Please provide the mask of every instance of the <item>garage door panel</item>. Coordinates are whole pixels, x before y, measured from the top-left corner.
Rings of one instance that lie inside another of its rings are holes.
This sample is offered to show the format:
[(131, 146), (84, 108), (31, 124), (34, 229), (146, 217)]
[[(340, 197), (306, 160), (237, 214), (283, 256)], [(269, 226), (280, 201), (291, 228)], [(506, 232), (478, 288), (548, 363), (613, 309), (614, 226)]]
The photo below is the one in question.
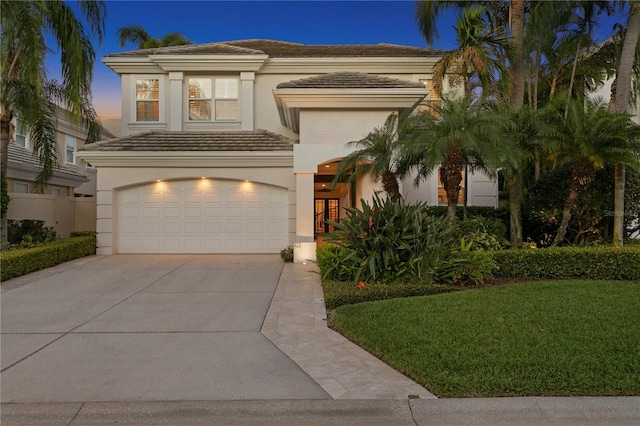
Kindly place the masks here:
[(184, 208), (185, 216), (185, 217), (192, 218), (200, 218), (202, 215), (202, 208), (198, 206), (199, 207), (191, 207), (187, 206)]
[(276, 253), (288, 244), (288, 195), (285, 189), (247, 182), (204, 179), (156, 182), (138, 187), (127, 188), (118, 192), (118, 252), (125, 253)]
[(180, 208), (178, 207), (164, 207), (162, 213), (165, 218), (180, 217), (182, 212)]

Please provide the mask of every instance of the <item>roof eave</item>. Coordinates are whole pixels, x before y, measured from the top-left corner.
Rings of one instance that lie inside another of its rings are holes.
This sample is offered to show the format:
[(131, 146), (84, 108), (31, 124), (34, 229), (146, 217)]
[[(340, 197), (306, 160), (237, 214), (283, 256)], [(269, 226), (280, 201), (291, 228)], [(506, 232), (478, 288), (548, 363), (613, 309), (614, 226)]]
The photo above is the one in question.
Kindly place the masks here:
[(225, 168), (232, 167), (293, 167), (293, 151), (154, 151), (91, 151), (85, 150), (76, 152), (77, 157), (83, 159), (99, 169), (103, 167), (148, 167), (153, 168), (160, 167), (164, 168), (187, 167)]
[(387, 88), (365, 89), (333, 89), (285, 88), (273, 90), (274, 96), (281, 122), (285, 126), (299, 134), (300, 109), (356, 109), (361, 110), (365, 109), (392, 110), (399, 110), (411, 107), (428, 95), (429, 91), (424, 88)]

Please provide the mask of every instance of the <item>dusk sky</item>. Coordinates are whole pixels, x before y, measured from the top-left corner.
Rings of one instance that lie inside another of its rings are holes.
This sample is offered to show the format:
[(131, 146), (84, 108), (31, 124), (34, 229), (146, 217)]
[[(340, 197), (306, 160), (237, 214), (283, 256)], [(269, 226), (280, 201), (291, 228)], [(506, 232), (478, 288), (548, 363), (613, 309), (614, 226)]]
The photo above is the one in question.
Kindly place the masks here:
[[(128, 1), (108, 0), (107, 5), (106, 35), (102, 46), (96, 49), (97, 58), (101, 59), (108, 54), (137, 48), (133, 43), (121, 49), (117, 43), (116, 29), (127, 24), (142, 25), (153, 37), (158, 38), (169, 32), (178, 31), (196, 43), (262, 38), (313, 44), (366, 44), (391, 43), (422, 47), (426, 46), (414, 20), (414, 0), (366, 1), (230, 1)], [(98, 60), (94, 72), (93, 97), (95, 107), (102, 118), (120, 117), (120, 77)], [(436, 48), (449, 49), (455, 47), (454, 16), (450, 13), (439, 22), (440, 41), (435, 43)], [(611, 25), (600, 29), (601, 40), (610, 33)], [(55, 70), (51, 69), (51, 76), (55, 78)]]

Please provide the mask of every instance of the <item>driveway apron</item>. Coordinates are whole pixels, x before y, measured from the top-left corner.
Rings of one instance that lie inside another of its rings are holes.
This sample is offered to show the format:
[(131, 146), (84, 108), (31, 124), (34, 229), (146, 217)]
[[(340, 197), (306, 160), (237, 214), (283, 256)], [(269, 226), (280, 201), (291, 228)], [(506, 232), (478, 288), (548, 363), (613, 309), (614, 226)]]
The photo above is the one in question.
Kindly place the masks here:
[(3, 292), (1, 298), (2, 402), (166, 401), (288, 399), (323, 399), (329, 397), (310, 377), (259, 332), (280, 277), (283, 265), (278, 255), (113, 255), (91, 259), (52, 273), (37, 275), (27, 284)]

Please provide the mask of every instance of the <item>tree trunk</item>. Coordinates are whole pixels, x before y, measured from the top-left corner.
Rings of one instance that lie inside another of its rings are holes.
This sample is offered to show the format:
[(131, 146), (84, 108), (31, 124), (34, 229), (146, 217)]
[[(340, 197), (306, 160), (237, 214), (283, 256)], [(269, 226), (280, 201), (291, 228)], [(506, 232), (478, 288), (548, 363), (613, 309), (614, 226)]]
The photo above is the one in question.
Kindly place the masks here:
[(625, 166), (616, 163), (614, 174), (614, 220), (613, 241), (615, 246), (622, 247), (624, 238), (624, 217), (625, 209), (624, 204), (625, 182)]
[(517, 109), (523, 106), (524, 100), (524, 35), (525, 13), (525, 0), (511, 0), (511, 34), (514, 56), (514, 60), (512, 64), (511, 69), (513, 80), (513, 90), (511, 94), (511, 105)]
[(593, 179), (593, 175), (595, 172), (593, 166), (589, 164), (579, 163), (574, 168), (572, 175), (572, 179), (570, 191), (565, 203), (561, 223), (553, 242), (554, 247), (560, 245), (564, 240), (568, 228), (571, 215), (571, 211), (580, 194), (587, 188)]
[[(10, 125), (11, 118), (4, 114), (0, 116), (0, 172), (5, 178), (7, 177), (8, 159), (8, 148), (10, 140)], [(0, 218), (0, 246), (7, 242), (7, 219), (6, 215)]]
[[(632, 1), (625, 37), (616, 75), (616, 92), (614, 104), (615, 112), (623, 112), (627, 111), (629, 104), (629, 98), (631, 90), (631, 78), (635, 57), (635, 53), (640, 33), (640, 2), (636, 1)], [(623, 165), (616, 165), (615, 176), (614, 208), (615, 212), (614, 221), (614, 245), (623, 246), (624, 228), (624, 206), (625, 170)]]
[(522, 175), (520, 170), (516, 170), (514, 174), (509, 177), (509, 198), (510, 220), (510, 243), (513, 248), (521, 248), (523, 244), (522, 225), (522, 216), (521, 212), (522, 204), (522, 200), (521, 196), (522, 190)]
[(383, 188), (390, 198), (392, 202), (396, 202), (401, 199), (401, 195), (399, 191), (399, 186), (395, 174), (388, 170), (386, 170), (381, 173), (381, 177)]

